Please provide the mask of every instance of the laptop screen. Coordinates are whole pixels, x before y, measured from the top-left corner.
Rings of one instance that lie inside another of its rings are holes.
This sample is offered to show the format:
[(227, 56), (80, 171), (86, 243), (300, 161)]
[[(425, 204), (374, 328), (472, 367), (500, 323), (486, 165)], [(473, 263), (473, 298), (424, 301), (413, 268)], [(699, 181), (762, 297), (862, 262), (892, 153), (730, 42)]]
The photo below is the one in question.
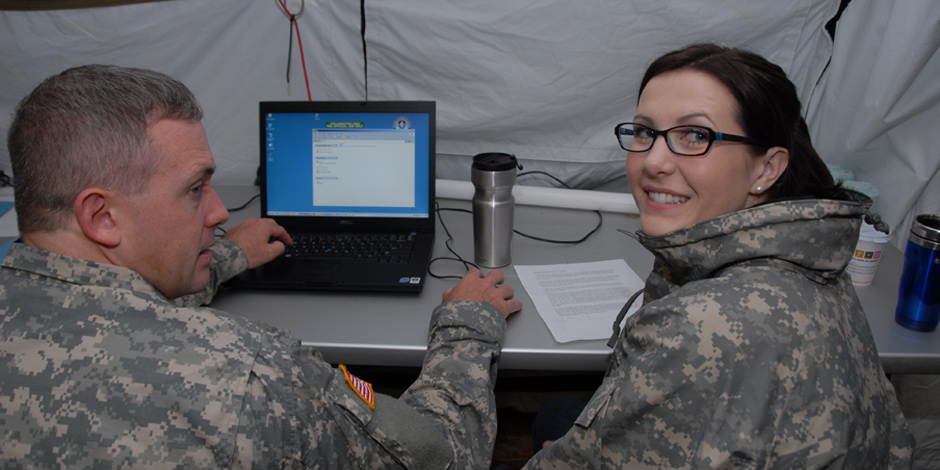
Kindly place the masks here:
[(434, 103), (424, 102), (261, 102), (264, 189), (267, 217), (327, 217), (346, 218), (369, 217), (392, 218), (428, 218), (432, 217), (434, 146)]

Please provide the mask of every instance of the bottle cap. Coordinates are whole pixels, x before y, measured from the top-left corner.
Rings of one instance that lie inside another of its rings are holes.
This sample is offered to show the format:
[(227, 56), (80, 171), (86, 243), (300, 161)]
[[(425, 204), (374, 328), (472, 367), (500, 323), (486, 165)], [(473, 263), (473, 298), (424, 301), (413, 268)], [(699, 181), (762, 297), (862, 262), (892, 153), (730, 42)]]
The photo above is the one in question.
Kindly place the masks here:
[(516, 157), (510, 154), (496, 152), (476, 154), (473, 158), (472, 168), (477, 170), (488, 171), (501, 171), (510, 170), (518, 167), (518, 163)]
[(911, 229), (911, 236), (909, 240), (919, 245), (932, 250), (937, 249), (940, 244), (940, 215), (926, 214), (922, 214), (915, 217)]

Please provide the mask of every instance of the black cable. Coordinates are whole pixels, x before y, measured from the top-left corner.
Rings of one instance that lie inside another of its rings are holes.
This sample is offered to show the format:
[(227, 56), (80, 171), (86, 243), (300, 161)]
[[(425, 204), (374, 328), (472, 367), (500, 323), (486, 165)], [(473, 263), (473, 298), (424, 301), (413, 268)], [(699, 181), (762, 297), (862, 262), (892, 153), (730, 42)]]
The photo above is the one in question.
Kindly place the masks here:
[(369, 98), (368, 87), (368, 77), (367, 66), (368, 62), (367, 57), (366, 28), (365, 0), (360, 0), (360, 11), (361, 23), (360, 30), (363, 55), (363, 66), (365, 94), (365, 99), (367, 102)]
[(439, 279), (462, 279), (463, 276), (453, 275), (438, 275), (433, 273), (431, 266), (435, 261), (456, 261), (463, 264), (465, 271), (472, 267), (481, 268), (477, 265), (464, 259), (450, 246), (453, 237), (440, 214), (441, 211), (449, 211), (471, 213), (471, 211), (466, 209), (448, 208), (440, 208), (439, 203), (435, 200), (435, 212), (447, 236), (447, 240), (445, 242), (445, 246), (449, 252), (455, 256), (454, 258), (450, 257), (439, 257), (431, 259), (428, 263), (428, 274), (433, 277)]
[[(542, 238), (526, 234), (514, 229), (513, 232), (521, 236), (535, 240), (549, 243), (566, 244), (577, 244), (586, 240), (601, 228), (603, 221), (602, 213), (598, 210), (593, 210), (598, 217), (598, 222), (594, 229), (581, 238), (576, 240), (555, 240)], [(533, 175), (541, 175), (549, 177), (567, 189), (572, 189), (568, 184), (556, 177), (546, 172), (536, 170), (534, 171), (528, 171), (517, 174), (517, 178), (519, 177)]]
[(305, 5), (305, 0), (301, 0), (301, 7), (298, 13), (294, 14), (287, 10), (286, 4), (282, 4), (286, 13), (287, 13), (289, 20), (289, 45), (286, 74), (286, 79), (287, 83), (290, 83), (290, 73), (292, 50), (293, 37), (296, 26), (295, 24), (297, 19), (301, 16), (304, 11)]
[(262, 195), (259, 193), (257, 194), (256, 194), (252, 197), (246, 202), (242, 205), (238, 207), (234, 208), (227, 208), (226, 210), (229, 212), (234, 212), (239, 211), (244, 209), (249, 205), (255, 200), (259, 198)]
[(517, 178), (532, 175), (537, 175), (535, 174), (546, 176), (550, 178), (558, 183), (567, 189), (572, 189), (568, 184), (556, 177), (544, 171), (533, 170), (531, 171), (522, 172), (517, 174)]
[(289, 45), (287, 61), (286, 72), (286, 80), (289, 85), (290, 81), (290, 74), (292, 51), (292, 41), (294, 33), (293, 30), (293, 24), (294, 20), (293, 16), (289, 16)]
[(577, 244), (586, 240), (600, 229), (602, 225), (603, 219), (601, 212), (597, 210), (593, 211), (598, 215), (599, 219), (597, 225), (591, 231), (581, 238), (576, 240), (555, 240), (542, 238), (530, 235), (514, 230), (514, 233), (524, 237), (543, 242), (561, 244)]

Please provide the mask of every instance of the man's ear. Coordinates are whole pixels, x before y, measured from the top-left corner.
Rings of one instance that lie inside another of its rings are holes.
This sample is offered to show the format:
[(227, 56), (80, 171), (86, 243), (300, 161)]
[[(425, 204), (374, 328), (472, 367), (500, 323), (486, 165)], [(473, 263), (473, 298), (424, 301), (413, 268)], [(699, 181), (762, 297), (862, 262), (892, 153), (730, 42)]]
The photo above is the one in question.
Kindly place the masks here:
[(111, 248), (117, 246), (121, 240), (121, 235), (115, 222), (114, 213), (115, 194), (108, 190), (100, 188), (85, 188), (74, 201), (74, 212), (79, 225), (85, 237), (100, 245)]
[(783, 147), (772, 147), (763, 156), (761, 165), (758, 167), (759, 172), (750, 189), (751, 193), (758, 197), (775, 183), (781, 177), (788, 166), (789, 162), (789, 151)]

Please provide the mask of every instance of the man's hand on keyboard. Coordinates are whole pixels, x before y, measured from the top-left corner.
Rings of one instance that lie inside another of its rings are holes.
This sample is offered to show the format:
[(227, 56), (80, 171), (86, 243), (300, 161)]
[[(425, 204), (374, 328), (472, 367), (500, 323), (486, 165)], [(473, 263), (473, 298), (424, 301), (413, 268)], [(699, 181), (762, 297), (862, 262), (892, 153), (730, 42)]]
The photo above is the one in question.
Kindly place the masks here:
[(522, 307), (521, 302), (514, 299), (514, 289), (508, 285), (503, 285), (504, 277), (500, 271), (496, 270), (491, 271), (484, 277), (479, 269), (471, 268), (455, 287), (445, 289), (443, 296), (443, 301), (481, 301), (488, 302), (497, 307), (507, 319), (511, 314), (519, 311)]
[(229, 228), (223, 238), (235, 241), (245, 253), (249, 262), (249, 268), (254, 268), (272, 260), (284, 252), (285, 246), (293, 243), (285, 229), (269, 218), (251, 218), (233, 227)]

